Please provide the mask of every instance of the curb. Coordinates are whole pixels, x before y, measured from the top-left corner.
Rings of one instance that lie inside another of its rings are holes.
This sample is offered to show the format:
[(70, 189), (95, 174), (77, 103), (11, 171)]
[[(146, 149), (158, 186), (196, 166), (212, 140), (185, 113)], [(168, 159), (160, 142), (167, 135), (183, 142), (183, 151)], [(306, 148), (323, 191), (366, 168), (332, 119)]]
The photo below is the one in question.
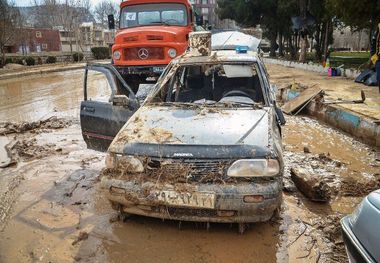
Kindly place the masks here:
[(33, 75), (43, 74), (50, 73), (67, 71), (79, 69), (83, 69), (85, 66), (85, 64), (80, 64), (82, 65), (66, 66), (53, 68), (41, 69), (40, 70), (36, 69), (32, 69), (29, 71), (25, 71), (8, 73), (0, 74), (0, 80), (10, 79), (11, 78), (15, 78)]
[(307, 107), (307, 111), (309, 115), (316, 117), (318, 119), (323, 121), (331, 126), (341, 130), (361, 140), (371, 146), (380, 147), (380, 123), (377, 123), (370, 119), (356, 114), (353, 112), (337, 107), (316, 102), (317, 101), (311, 101)]

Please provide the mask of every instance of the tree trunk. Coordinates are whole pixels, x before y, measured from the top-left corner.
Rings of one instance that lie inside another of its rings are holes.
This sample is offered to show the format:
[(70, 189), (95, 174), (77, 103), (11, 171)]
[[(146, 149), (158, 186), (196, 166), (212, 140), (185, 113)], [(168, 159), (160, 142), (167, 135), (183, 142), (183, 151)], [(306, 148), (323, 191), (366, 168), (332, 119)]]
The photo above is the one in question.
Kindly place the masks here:
[(301, 35), (301, 41), (300, 46), (301, 50), (299, 58), (299, 62), (305, 63), (306, 61), (306, 57), (308, 42), (306, 34), (303, 38)]
[(295, 39), (295, 36), (290, 36), (289, 39), (289, 48), (292, 61), (293, 60), (295, 60), (296, 56), (296, 49), (295, 49), (293, 40)]
[(316, 41), (315, 49), (316, 55), (315, 55), (317, 60), (320, 61), (321, 61), (322, 57), (321, 46), (321, 34), (320, 36), (321, 28), (321, 24), (318, 24), (316, 27), (315, 41)]
[(324, 61), (326, 61), (329, 54), (328, 54), (329, 38), (329, 34), (330, 22), (331, 21), (327, 20), (325, 28), (324, 45), (324, 49), (323, 47), (324, 55)]
[(277, 33), (278, 32), (274, 33), (270, 36), (270, 52), (269, 56), (272, 57), (276, 57), (276, 51), (278, 47), (276, 41), (277, 37)]
[(307, 42), (306, 28), (307, 14), (307, 5), (306, 0), (299, 0), (300, 13), (301, 21), (301, 28), (300, 32), (301, 44), (301, 50), (299, 58), (299, 61), (304, 63), (305, 62), (306, 62)]
[(5, 64), (5, 50), (4, 49), (6, 48), (2, 47), (0, 49), (2, 55), (1, 66), (3, 67)]
[(279, 56), (282, 57), (284, 56), (284, 49), (283, 36), (282, 32), (279, 32)]

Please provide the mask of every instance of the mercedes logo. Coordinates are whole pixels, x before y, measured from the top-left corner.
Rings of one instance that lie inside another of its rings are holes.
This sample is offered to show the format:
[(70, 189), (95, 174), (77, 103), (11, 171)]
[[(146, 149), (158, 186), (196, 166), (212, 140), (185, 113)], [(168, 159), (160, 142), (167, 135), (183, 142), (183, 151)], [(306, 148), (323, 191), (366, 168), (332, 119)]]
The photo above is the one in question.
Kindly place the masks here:
[(148, 50), (144, 48), (140, 48), (142, 49), (139, 49), (138, 53), (138, 57), (143, 60), (148, 58), (149, 54)]

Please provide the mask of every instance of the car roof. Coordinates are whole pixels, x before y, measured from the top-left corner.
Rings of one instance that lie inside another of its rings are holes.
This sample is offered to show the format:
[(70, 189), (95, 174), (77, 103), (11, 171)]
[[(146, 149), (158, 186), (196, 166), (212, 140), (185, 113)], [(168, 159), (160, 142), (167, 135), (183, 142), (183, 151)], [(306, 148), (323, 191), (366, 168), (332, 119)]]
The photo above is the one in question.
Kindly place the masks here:
[(218, 51), (212, 51), (210, 56), (198, 56), (194, 55), (190, 52), (185, 53), (184, 55), (179, 57), (173, 61), (176, 64), (182, 64), (180, 65), (189, 64), (197, 64), (224, 63), (228, 62), (233, 63), (247, 63), (251, 64), (259, 61), (259, 59), (256, 52), (249, 51), (246, 53), (239, 54), (234, 50), (222, 50)]
[(211, 39), (212, 50), (235, 50), (238, 46), (243, 46), (247, 47), (250, 51), (258, 52), (261, 40), (253, 36), (237, 31), (229, 31), (225, 32), (221, 32), (212, 34)]

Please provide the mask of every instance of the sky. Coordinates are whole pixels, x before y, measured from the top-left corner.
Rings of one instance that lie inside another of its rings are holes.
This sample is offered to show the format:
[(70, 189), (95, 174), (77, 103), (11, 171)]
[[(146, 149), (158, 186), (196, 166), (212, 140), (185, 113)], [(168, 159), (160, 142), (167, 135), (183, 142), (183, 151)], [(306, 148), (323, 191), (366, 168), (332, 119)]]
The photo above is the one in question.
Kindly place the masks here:
[[(35, 0), (14, 0), (15, 4), (18, 6), (29, 6), (33, 5), (34, 1)], [(103, 0), (90, 0), (90, 1), (92, 5), (93, 8), (97, 3), (98, 3), (102, 1)], [(112, 0), (116, 3), (120, 3), (120, 1), (118, 0)], [(40, 2), (38, 0), (36, 1)]]

